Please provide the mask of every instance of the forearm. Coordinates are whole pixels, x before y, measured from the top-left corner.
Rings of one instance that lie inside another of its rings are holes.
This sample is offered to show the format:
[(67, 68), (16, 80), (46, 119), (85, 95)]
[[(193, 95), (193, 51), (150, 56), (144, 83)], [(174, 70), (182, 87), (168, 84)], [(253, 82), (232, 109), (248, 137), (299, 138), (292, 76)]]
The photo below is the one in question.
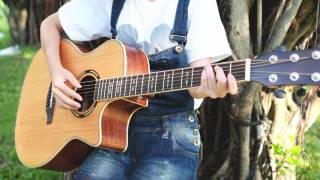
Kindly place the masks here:
[(44, 20), (41, 24), (40, 32), (41, 40), (41, 44), (46, 57), (47, 62), (49, 67), (49, 71), (51, 75), (57, 70), (62, 68), (62, 66), (60, 60), (60, 56), (59, 49), (61, 36), (60, 33), (62, 30), (57, 13), (50, 16)]

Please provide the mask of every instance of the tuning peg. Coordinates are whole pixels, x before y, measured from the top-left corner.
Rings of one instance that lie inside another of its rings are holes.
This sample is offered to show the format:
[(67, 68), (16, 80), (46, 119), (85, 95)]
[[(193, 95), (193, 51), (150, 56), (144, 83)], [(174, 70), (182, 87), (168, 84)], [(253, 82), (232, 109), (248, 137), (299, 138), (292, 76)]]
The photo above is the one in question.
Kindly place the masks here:
[(276, 97), (280, 99), (284, 98), (286, 95), (286, 91), (285, 91), (282, 89), (275, 89), (277, 90), (273, 90), (275, 91), (273, 92)]
[(285, 46), (281, 46), (283, 45), (275, 47), (274, 52), (286, 52), (287, 51)]
[(317, 96), (320, 97), (320, 89), (317, 93)]
[(298, 89), (296, 93), (298, 97), (302, 97), (306, 95), (306, 89), (305, 88), (302, 88)]

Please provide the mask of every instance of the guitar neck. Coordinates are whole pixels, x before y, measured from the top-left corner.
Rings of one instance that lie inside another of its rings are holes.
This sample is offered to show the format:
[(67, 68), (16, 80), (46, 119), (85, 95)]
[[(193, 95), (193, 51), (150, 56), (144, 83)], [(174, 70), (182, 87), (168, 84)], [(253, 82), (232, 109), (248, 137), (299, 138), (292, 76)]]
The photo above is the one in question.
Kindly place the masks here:
[[(108, 79), (97, 80), (95, 84), (94, 101), (128, 97), (148, 95), (158, 93), (178, 91), (185, 90), (194, 87), (200, 86), (203, 67), (195, 67), (193, 68), (189, 67), (187, 68), (175, 69), (163, 71), (159, 71), (146, 74), (141, 74), (130, 76), (110, 78)], [(212, 66), (220, 66), (224, 70), (225, 74), (232, 73), (235, 77), (238, 82), (250, 80), (250, 60), (239, 60), (241, 61), (228, 62), (212, 64)]]

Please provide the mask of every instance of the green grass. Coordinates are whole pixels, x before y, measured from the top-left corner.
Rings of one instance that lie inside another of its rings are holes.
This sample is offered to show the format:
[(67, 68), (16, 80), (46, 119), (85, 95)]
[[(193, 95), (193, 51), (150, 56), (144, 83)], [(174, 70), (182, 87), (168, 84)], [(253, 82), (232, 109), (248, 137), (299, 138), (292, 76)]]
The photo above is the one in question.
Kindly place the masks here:
[(28, 179), (32, 180), (37, 179), (41, 180), (46, 179), (61, 179), (61, 173), (57, 173), (43, 170), (33, 169), (29, 169), (23, 166), (19, 161), (16, 154), (14, 146), (14, 131), (16, 114), (21, 86), (27, 69), (33, 55), (35, 51), (35, 48), (23, 48), (22, 53), (16, 56), (0, 58), (0, 128), (0, 179), (3, 180), (24, 179)]

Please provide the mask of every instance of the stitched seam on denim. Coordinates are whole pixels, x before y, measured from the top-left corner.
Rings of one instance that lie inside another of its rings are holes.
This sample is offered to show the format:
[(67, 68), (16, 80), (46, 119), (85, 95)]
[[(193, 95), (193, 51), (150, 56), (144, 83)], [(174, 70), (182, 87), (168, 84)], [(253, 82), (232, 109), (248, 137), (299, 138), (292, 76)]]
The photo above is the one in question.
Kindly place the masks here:
[(133, 130), (135, 131), (133, 132), (159, 132), (163, 131), (163, 128), (153, 128), (155, 129), (147, 128), (137, 128)]

